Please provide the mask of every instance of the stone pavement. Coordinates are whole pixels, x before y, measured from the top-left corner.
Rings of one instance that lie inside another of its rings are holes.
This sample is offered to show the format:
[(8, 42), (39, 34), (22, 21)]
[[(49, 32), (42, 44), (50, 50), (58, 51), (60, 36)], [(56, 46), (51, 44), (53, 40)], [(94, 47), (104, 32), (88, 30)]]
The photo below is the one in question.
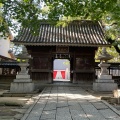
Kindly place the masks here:
[(107, 103), (96, 98), (88, 93), (80, 87), (76, 86), (77, 87), (73, 86), (51, 86), (52, 87), (47, 87), (43, 90), (41, 94), (40, 94), (35, 98), (36, 100), (29, 108), (21, 119), (22, 120), (120, 120), (120, 114), (117, 110)]

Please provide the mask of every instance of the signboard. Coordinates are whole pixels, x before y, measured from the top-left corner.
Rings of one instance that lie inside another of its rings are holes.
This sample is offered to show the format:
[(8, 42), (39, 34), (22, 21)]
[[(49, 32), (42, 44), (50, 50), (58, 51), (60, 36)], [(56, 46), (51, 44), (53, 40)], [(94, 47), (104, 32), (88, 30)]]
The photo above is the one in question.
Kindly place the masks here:
[(69, 51), (69, 47), (63, 46), (56, 46), (56, 52), (59, 53), (68, 53)]

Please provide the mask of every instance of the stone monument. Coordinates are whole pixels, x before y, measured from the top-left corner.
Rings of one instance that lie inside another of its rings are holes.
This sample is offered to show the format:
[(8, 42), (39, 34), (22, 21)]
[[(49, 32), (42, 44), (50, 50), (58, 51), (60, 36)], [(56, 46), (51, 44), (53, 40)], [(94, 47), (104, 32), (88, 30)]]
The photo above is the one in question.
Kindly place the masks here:
[(20, 54), (17, 56), (16, 57), (21, 60), (20, 61), (18, 64), (20, 66), (21, 70), (18, 74), (17, 76), (16, 74), (16, 79), (11, 83), (10, 90), (11, 93), (29, 93), (34, 91), (34, 83), (33, 83), (31, 78), (30, 80), (30, 75), (28, 75), (28, 70), (26, 68), (29, 66), (28, 61), (31, 57), (30, 56), (27, 52), (26, 48), (25, 47), (24, 45), (23, 49), (22, 54)]
[(106, 62), (114, 57), (112, 57), (112, 56), (108, 54), (105, 47), (102, 49), (102, 52), (98, 57), (97, 59), (100, 60), (100, 64), (98, 65), (101, 69), (100, 75), (99, 73), (97, 80), (96, 78), (96, 80), (93, 84), (93, 90), (96, 91), (101, 91), (110, 92), (116, 89), (118, 88), (116, 87), (118, 87), (116, 82), (115, 84), (113, 79), (112, 81), (112, 76), (108, 74), (108, 70), (106, 69), (111, 65)]

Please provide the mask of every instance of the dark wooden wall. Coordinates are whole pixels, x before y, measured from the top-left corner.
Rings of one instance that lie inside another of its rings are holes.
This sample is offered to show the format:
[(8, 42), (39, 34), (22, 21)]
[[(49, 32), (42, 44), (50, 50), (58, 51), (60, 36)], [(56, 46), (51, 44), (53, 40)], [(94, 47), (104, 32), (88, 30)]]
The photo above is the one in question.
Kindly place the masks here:
[(70, 49), (67, 51), (57, 51), (56, 46), (26, 46), (28, 51), (31, 55), (33, 59), (31, 59), (30, 64), (30, 70), (31, 78), (34, 80), (43, 82), (47, 82), (51, 83), (53, 79), (53, 75), (52, 77), (53, 71), (53, 62), (55, 58), (56, 60), (56, 54), (59, 59), (68, 59), (70, 60), (71, 76), (71, 82), (76, 82), (78, 83), (82, 81), (92, 81), (95, 79), (95, 75), (94, 62), (95, 50), (98, 48), (92, 47), (67, 47)]

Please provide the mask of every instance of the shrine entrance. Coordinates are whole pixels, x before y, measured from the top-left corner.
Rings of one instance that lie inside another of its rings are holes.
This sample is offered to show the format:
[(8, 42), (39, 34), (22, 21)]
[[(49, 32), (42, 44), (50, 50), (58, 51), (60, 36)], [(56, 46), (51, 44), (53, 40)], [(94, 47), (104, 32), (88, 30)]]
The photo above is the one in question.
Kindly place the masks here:
[[(48, 21), (41, 21), (40, 24), (39, 34), (38, 36), (34, 36), (30, 33), (30, 29), (29, 28), (25, 29), (27, 28), (22, 29), (20, 36), (13, 40), (15, 44), (22, 44), (26, 46), (28, 52), (31, 56), (32, 60), (31, 58), (29, 62), (30, 64), (30, 75), (32, 80), (41, 84), (44, 83), (52, 83), (53, 81), (57, 74), (55, 73), (53, 69), (54, 65), (54, 60), (59, 59), (65, 59), (69, 60), (70, 64), (70, 82), (75, 83), (82, 84), (90, 82), (93, 82), (95, 79), (95, 61), (94, 56), (95, 58), (95, 53), (100, 46), (110, 46), (110, 45), (106, 40), (104, 37), (104, 32), (102, 26), (100, 22), (96, 22), (83, 20), (81, 21), (74, 21), (69, 24), (65, 27), (59, 26), (57, 27)], [(59, 75), (63, 78), (64, 75)]]
[(67, 59), (54, 59), (53, 64), (53, 81), (61, 81), (65, 82), (66, 81), (70, 81), (70, 61)]

